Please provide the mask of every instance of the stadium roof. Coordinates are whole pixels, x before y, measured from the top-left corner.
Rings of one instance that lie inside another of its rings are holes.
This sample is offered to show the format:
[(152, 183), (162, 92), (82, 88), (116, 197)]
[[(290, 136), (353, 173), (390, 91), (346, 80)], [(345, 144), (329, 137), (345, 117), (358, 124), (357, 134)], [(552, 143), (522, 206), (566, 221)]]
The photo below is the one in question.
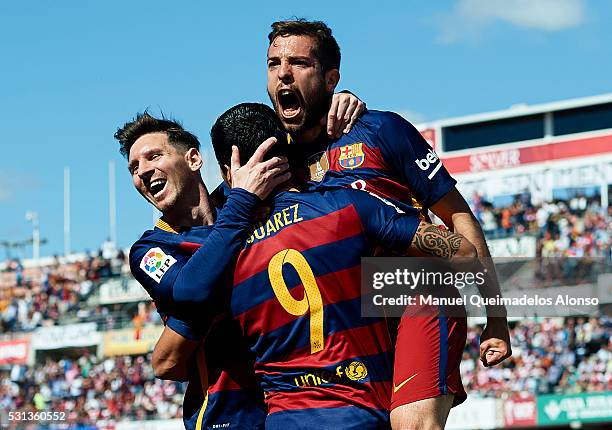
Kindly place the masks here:
[(596, 105), (608, 103), (612, 103), (612, 93), (608, 93), (599, 95), (579, 98), (568, 99), (560, 101), (546, 103), (533, 105), (522, 104), (516, 104), (507, 109), (482, 113), (436, 120), (418, 124), (417, 128), (421, 130), (428, 128), (439, 126), (449, 126), (487, 121), (520, 116), (530, 115)]

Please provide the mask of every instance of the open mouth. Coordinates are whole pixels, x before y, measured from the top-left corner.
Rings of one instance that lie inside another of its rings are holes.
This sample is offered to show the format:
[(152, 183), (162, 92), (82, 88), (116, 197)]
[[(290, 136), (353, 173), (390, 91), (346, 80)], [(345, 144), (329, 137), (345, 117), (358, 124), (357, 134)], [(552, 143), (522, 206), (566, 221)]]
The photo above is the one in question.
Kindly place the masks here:
[(282, 116), (286, 119), (290, 119), (296, 117), (301, 111), (301, 102), (300, 98), (296, 92), (286, 89), (284, 89), (278, 92), (278, 100), (280, 109)]
[(157, 197), (165, 188), (167, 181), (164, 179), (156, 179), (151, 182), (149, 186), (149, 190), (153, 197)]

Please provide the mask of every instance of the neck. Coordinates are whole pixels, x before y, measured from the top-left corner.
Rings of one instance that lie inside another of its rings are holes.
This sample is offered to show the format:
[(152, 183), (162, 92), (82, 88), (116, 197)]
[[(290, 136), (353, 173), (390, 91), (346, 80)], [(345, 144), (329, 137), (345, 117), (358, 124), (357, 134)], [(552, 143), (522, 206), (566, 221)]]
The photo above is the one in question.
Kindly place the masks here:
[(184, 204), (176, 205), (172, 210), (166, 211), (163, 215), (164, 220), (173, 227), (190, 227), (210, 225), (214, 223), (216, 213), (215, 208), (211, 205), (208, 191), (201, 179), (197, 187), (191, 187), (193, 191), (183, 198)]
[(298, 143), (310, 143), (318, 139), (322, 133), (324, 129), (323, 125), (318, 124), (308, 129), (295, 134), (294, 136), (292, 133), (292, 138)]
[(271, 195), (281, 192), (286, 191), (292, 191), (299, 190), (299, 187), (294, 181), (290, 180), (280, 185), (275, 188)]
[(299, 168), (291, 167), (291, 178), (283, 183), (276, 187), (272, 193), (273, 194), (284, 191), (298, 190), (299, 191), (303, 189), (307, 182), (309, 178), (308, 171), (304, 168)]

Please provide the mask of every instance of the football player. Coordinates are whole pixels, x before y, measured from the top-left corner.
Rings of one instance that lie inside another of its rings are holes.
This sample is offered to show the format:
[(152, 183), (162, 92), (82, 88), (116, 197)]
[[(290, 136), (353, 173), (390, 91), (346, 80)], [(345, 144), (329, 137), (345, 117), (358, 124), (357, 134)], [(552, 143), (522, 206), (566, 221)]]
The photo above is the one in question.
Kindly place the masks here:
[[(371, 255), (378, 246), (404, 253), (414, 247), (423, 255), (444, 255), (448, 258), (477, 255), (474, 246), (459, 235), (440, 229), (418, 218), (418, 210), (410, 209), (405, 213), (387, 202), (363, 192), (339, 188), (300, 193), (303, 186), (297, 179), (279, 186), (269, 198), (270, 214), (253, 229), (237, 261), (229, 305), (231, 314), (239, 323), (250, 349), (255, 354), (255, 370), (264, 390), (268, 412), (266, 429), (309, 428), (352, 429), (389, 427), (393, 348), (385, 319), (361, 317), (360, 257)], [(218, 118), (211, 132), (212, 142), (225, 179), (231, 183), (233, 167), (239, 162), (231, 154), (232, 145), (238, 146), (243, 158), (249, 157), (262, 137), (273, 135), (281, 142), (285, 135), (273, 111), (262, 104), (241, 104), (230, 109)], [(278, 144), (273, 150), (289, 156), (290, 165), (298, 146)], [(190, 290), (187, 296), (195, 297), (198, 292)], [(294, 178), (303, 177), (298, 171), (293, 171)]]
[[(360, 116), (350, 132), (337, 139), (330, 139), (322, 122), (325, 118), (331, 95), (340, 78), (340, 51), (331, 31), (324, 23), (301, 20), (274, 22), (268, 38), (268, 93), (280, 119), (294, 141), (303, 147), (303, 156), (309, 163), (312, 179), (326, 186), (341, 186), (362, 189), (423, 212), (430, 210), (442, 220), (450, 230), (461, 234), (474, 244), (480, 257), (490, 257), (482, 231), (466, 202), (455, 188), (455, 181), (446, 170), (436, 154), (412, 125), (397, 114), (371, 110)], [(459, 366), (466, 336), (466, 318), (446, 315), (441, 308), (439, 313), (430, 317), (404, 317), (399, 324), (395, 359), (392, 420), (394, 428), (443, 428), (451, 407), (462, 402), (466, 396), (460, 379)], [(489, 315), (486, 328), (481, 336), (481, 360), (485, 366), (496, 365), (511, 355), (507, 321), (503, 315)], [(485, 263), (492, 274), (494, 270), (490, 263)]]

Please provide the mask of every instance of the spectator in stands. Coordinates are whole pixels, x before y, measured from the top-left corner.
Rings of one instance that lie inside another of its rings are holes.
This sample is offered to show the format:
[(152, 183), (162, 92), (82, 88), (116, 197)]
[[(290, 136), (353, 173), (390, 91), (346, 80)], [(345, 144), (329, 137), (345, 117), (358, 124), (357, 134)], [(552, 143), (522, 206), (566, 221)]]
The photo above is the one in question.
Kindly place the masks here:
[(511, 330), (512, 347), (516, 354), (499, 368), (485, 368), (479, 365), (473, 357), (478, 345), (477, 338), (478, 330), (472, 329), (468, 335), (468, 345), (464, 354), (461, 369), (463, 379), (468, 385), (471, 393), (481, 396), (496, 396), (519, 392), (538, 394), (557, 392), (571, 393), (612, 390), (612, 339), (610, 335), (612, 320), (607, 317), (586, 319), (547, 319), (541, 322), (525, 321), (518, 322)]
[(483, 206), (482, 210), (480, 213), (480, 221), (482, 225), (485, 234), (491, 235), (497, 232), (498, 226), (496, 218), (491, 205), (487, 204)]
[(0, 372), (0, 408), (4, 411), (47, 411), (66, 412), (67, 422), (62, 424), (94, 425), (106, 420), (117, 421), (123, 419), (152, 418), (161, 419), (180, 418), (184, 384), (155, 379), (149, 360), (145, 360), (144, 356), (109, 358), (99, 363), (94, 355), (87, 354), (76, 360), (66, 358), (58, 361), (49, 358), (43, 363), (29, 369), (19, 377), (6, 371)]

